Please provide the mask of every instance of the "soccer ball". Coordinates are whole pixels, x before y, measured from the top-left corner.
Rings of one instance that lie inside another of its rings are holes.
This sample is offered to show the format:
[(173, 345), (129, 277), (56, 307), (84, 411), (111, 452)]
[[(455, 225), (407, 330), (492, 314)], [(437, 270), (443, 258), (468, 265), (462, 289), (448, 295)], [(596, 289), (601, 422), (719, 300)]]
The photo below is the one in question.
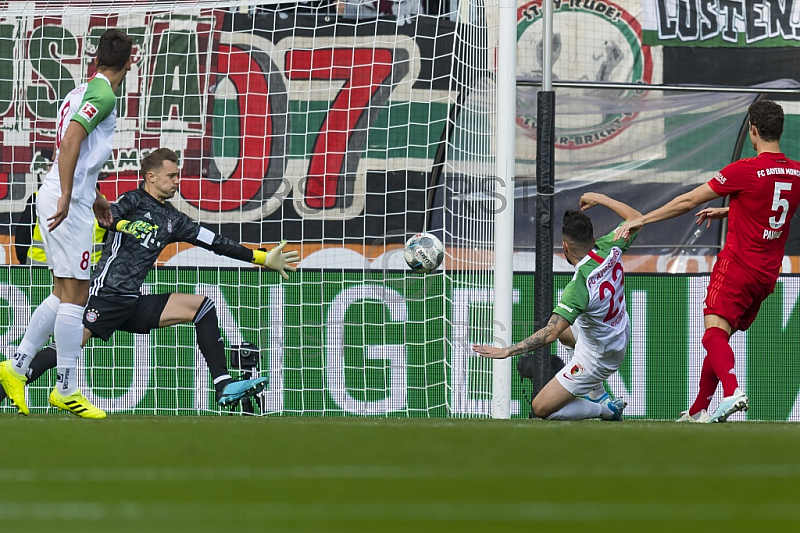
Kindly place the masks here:
[(444, 247), (440, 240), (435, 236), (429, 233), (418, 233), (409, 239), (405, 244), (404, 255), (405, 261), (412, 270), (419, 273), (428, 273), (436, 269), (440, 265), (444, 258)]

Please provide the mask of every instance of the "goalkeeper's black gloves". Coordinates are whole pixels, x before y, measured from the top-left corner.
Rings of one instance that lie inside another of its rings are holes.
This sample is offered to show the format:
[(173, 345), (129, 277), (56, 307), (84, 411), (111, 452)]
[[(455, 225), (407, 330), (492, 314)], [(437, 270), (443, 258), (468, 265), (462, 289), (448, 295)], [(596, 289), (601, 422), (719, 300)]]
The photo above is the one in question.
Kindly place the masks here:
[(296, 272), (296, 266), (287, 264), (291, 262), (297, 262), (300, 257), (298, 252), (293, 250), (284, 252), (283, 250), (288, 243), (284, 239), (280, 244), (268, 252), (264, 247), (253, 251), (253, 256), (251, 261), (256, 264), (265, 266), (280, 273), (283, 278), (288, 280), (289, 276), (286, 271)]
[(131, 235), (138, 239), (141, 239), (154, 232), (158, 229), (158, 226), (144, 221), (136, 221), (120, 220), (115, 226), (117, 231)]

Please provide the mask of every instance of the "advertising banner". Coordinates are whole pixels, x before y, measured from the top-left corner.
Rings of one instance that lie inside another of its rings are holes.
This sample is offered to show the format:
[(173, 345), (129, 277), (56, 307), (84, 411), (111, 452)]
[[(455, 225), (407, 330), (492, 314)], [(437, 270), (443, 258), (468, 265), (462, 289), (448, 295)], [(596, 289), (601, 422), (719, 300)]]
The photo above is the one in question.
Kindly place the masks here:
[[(215, 301), (227, 347), (247, 341), (261, 347), (260, 373), (269, 377), (269, 388), (260, 399), (259, 410), (265, 414), (289, 416), (357, 416), (436, 417), (487, 416), (490, 411), (489, 361), (476, 357), (470, 345), (491, 337), (491, 289), (464, 284), (460, 275), (409, 275), (403, 272), (378, 273), (306, 271), (281, 284), (276, 273), (251, 270), (189, 270), (162, 268), (152, 271), (146, 286), (151, 293), (176, 291), (205, 294)], [(627, 275), (626, 295), (633, 333), (625, 362), (608, 383), (609, 391), (628, 400), (627, 417), (670, 420), (694, 400), (703, 356), (701, 312), (708, 276)], [(183, 325), (157, 330), (148, 335), (115, 334), (109, 344), (94, 340), (81, 360), (81, 387), (89, 398), (111, 412), (176, 415), (216, 413), (209, 375), (195, 344), (193, 326)], [(800, 277), (782, 277), (774, 294), (767, 299), (752, 329), (735, 334), (732, 340), (738, 378), (751, 399), (747, 419), (800, 421), (800, 371), (795, 352), (800, 342)], [(48, 294), (47, 270), (12, 267), (0, 270), (0, 347), (9, 358), (27, 326), (31, 310)], [(533, 275), (516, 275), (514, 281), (513, 341), (518, 342), (533, 333)], [(515, 417), (527, 417), (530, 385), (513, 376), (512, 411)], [(29, 405), (40, 412), (47, 404), (46, 396), (54, 381), (53, 372), (29, 388)], [(556, 275), (556, 287), (563, 288), (571, 276)], [(554, 345), (553, 354), (565, 355)]]

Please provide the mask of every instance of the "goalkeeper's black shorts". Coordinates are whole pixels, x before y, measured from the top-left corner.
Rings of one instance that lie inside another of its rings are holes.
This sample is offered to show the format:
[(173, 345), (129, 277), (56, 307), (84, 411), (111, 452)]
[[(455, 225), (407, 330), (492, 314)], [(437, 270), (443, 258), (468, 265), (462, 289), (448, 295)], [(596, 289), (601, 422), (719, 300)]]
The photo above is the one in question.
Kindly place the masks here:
[(167, 294), (119, 296), (113, 297), (90, 296), (84, 311), (83, 321), (84, 327), (90, 331), (93, 337), (98, 337), (107, 341), (115, 331), (125, 331), (133, 333), (148, 333), (153, 329), (157, 328), (164, 309), (171, 294)]

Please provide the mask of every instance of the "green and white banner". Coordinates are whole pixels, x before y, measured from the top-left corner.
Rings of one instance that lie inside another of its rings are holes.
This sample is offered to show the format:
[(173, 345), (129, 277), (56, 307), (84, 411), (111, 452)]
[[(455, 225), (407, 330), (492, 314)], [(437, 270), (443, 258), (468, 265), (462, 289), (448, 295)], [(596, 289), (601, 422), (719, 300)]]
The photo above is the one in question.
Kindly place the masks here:
[(731, 47), (783, 47), (800, 45), (800, 4), (793, 0), (643, 0), (644, 16), (644, 34), (647, 44), (677, 46)]
[[(459, 275), (410, 276), (406, 273), (301, 272), (282, 284), (274, 273), (251, 270), (183, 270), (160, 268), (151, 273), (147, 287), (150, 292), (204, 293), (215, 300), (227, 346), (249, 341), (262, 348), (260, 372), (271, 380), (260, 404), (264, 413), (297, 416), (339, 416), (443, 417), (488, 414), (490, 407), (490, 365), (470, 351), (472, 343), (490, 340), (492, 289), (464, 285)], [(620, 371), (608, 384), (611, 392), (628, 400), (627, 416), (636, 418), (671, 419), (694, 399), (702, 360), (702, 306), (707, 276), (627, 275), (626, 292), (633, 333), (627, 358)], [(95, 341), (82, 358), (82, 387), (87, 396), (109, 411), (148, 414), (199, 414), (215, 412), (209, 375), (195, 344), (193, 326), (184, 325), (157, 330), (148, 335), (116, 334), (109, 343)], [(752, 328), (733, 337), (738, 377), (751, 399), (750, 420), (800, 420), (800, 370), (795, 353), (800, 342), (799, 277), (784, 277), (766, 303)], [(26, 329), (31, 311), (49, 293), (47, 270), (13, 267), (0, 270), (0, 345), (8, 358)], [(533, 275), (515, 276), (513, 340), (518, 341), (533, 333)], [(29, 389), (29, 403), (35, 412), (44, 410), (54, 378), (51, 372)], [(527, 416), (528, 407), (515, 374), (512, 409), (514, 416)], [(556, 287), (564, 287), (570, 276), (557, 275)]]

